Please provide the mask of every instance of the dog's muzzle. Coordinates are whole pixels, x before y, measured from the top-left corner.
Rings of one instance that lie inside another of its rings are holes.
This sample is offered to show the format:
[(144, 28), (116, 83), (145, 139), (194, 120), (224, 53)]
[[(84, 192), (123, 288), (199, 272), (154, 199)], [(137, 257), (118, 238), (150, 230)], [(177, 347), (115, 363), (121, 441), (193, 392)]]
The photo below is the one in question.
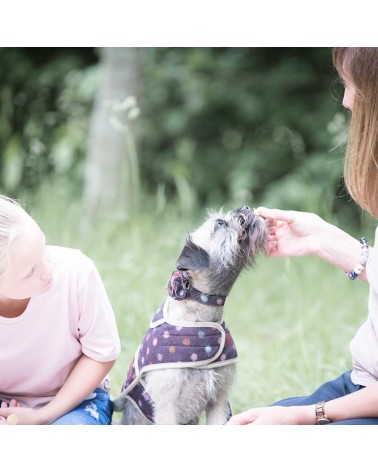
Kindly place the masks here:
[(258, 217), (255, 213), (251, 208), (247, 206), (243, 206), (243, 207), (236, 211), (236, 215), (237, 222), (240, 228), (240, 234), (239, 239), (243, 240), (247, 237), (250, 230), (254, 228), (255, 222), (257, 223)]

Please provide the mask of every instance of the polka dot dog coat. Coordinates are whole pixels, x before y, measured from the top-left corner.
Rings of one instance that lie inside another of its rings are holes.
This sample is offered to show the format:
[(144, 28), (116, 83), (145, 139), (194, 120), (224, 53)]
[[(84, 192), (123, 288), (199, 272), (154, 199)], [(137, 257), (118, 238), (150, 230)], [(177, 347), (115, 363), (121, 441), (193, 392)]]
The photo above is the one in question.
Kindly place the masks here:
[(178, 322), (174, 324), (165, 320), (166, 303), (163, 303), (153, 317), (150, 326), (137, 350), (129, 369), (127, 377), (122, 389), (122, 396), (126, 396), (144, 415), (153, 424), (153, 403), (145, 389), (143, 374), (151, 370), (170, 368), (214, 368), (236, 362), (237, 358), (237, 351), (232, 337), (224, 322), (220, 323), (214, 322)]

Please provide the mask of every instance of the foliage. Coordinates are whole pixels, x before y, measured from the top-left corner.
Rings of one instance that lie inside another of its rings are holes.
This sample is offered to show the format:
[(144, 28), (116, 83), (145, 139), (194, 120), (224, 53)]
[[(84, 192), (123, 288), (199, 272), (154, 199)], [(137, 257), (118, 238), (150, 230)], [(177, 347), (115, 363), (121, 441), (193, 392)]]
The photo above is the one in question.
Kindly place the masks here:
[(340, 137), (343, 127), (343, 119), (334, 120), (340, 105), (331, 95), (341, 95), (331, 64), (331, 50), (326, 48), (223, 48), (151, 49), (144, 55), (145, 87), (140, 102), (142, 111), (143, 139), (140, 156), (145, 180), (151, 188), (159, 189), (163, 185), (168, 196), (178, 195), (181, 207), (191, 205), (209, 206), (227, 201), (233, 204), (252, 202), (303, 209), (308, 209), (306, 194), (323, 195), (323, 188), (328, 186), (329, 206), (333, 202), (342, 172), (340, 152), (331, 162), (329, 155), (335, 139)]
[(88, 119), (90, 115), (93, 97), (96, 86), (96, 70), (97, 56), (91, 48), (0, 48), (0, 55), (0, 154), (0, 184), (2, 193), (16, 195), (22, 190), (29, 189), (33, 191), (44, 181), (57, 177), (67, 179), (73, 184), (70, 189), (81, 194), (82, 165), (85, 154)]
[[(138, 119), (136, 166), (141, 178), (143, 195), (155, 197), (155, 212), (165, 211), (169, 202), (177, 203), (182, 214), (188, 216), (199, 208), (243, 204), (272, 206), (317, 211), (325, 217), (335, 213), (360, 224), (360, 217), (353, 203), (348, 203), (341, 177), (344, 137), (346, 120), (340, 105), (342, 89), (331, 66), (331, 48), (147, 48), (142, 50), (140, 67), (141, 93), (137, 98), (141, 113)], [(51, 179), (73, 196), (81, 196), (87, 145), (88, 125), (101, 70), (96, 48), (0, 48), (0, 114), (0, 184), (2, 192), (18, 196), (21, 189), (29, 189), (33, 192), (45, 181)], [(140, 201), (142, 209), (148, 198)]]

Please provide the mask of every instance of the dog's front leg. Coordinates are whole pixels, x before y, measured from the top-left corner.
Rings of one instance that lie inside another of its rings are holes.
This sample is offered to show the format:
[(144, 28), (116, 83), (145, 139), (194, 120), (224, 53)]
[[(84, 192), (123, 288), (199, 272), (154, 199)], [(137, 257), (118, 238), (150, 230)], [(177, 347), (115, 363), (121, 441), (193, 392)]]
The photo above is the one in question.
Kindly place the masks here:
[(171, 407), (170, 405), (168, 409), (165, 403), (162, 405), (156, 405), (155, 403), (155, 407), (154, 420), (156, 425), (178, 425), (179, 423), (178, 421), (175, 413)]
[(168, 369), (148, 372), (146, 376), (146, 389), (154, 403), (154, 422), (158, 425), (176, 425), (180, 424), (179, 412), (177, 406), (177, 400), (179, 396), (181, 388), (181, 382), (178, 381), (178, 370), (174, 371)]
[(232, 415), (230, 405), (227, 397), (222, 397), (217, 403), (213, 404), (206, 409), (206, 425), (221, 425), (225, 424)]

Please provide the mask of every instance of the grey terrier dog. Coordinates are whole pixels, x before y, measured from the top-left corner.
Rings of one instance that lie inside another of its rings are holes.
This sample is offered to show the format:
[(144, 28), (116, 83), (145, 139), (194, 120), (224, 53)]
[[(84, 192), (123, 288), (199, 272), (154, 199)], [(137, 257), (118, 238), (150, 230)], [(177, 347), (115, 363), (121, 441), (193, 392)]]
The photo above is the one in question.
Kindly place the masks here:
[(232, 212), (209, 212), (206, 220), (198, 229), (189, 235), (176, 265), (177, 270), (173, 272), (168, 282), (168, 297), (155, 314), (131, 364), (120, 395), (114, 402), (114, 411), (123, 411), (121, 424), (163, 424), (167, 425), (188, 424), (198, 424), (202, 413), (206, 412), (206, 425), (225, 424), (231, 415), (229, 396), (236, 372), (237, 352), (232, 337), (223, 320), (223, 307), (227, 296), (242, 270), (253, 265), (257, 254), (267, 250), (267, 229), (265, 221), (246, 205)]

